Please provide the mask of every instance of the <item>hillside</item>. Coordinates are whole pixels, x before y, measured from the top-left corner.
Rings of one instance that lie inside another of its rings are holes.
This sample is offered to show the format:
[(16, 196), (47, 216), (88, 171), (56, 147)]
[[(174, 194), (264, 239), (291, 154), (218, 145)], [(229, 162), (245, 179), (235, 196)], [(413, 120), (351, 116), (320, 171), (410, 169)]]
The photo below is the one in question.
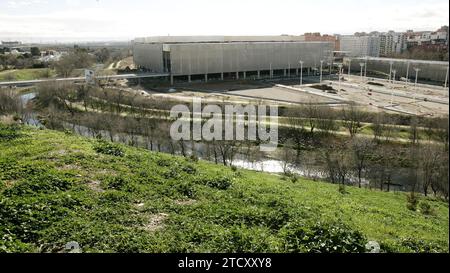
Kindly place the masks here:
[(0, 238), (0, 252), (61, 252), (68, 241), (77, 241), (85, 252), (362, 252), (367, 241), (374, 240), (381, 244), (382, 250), (388, 252), (448, 252), (448, 204), (433, 198), (420, 197), (420, 203), (430, 204), (432, 213), (428, 214), (407, 209), (406, 193), (371, 190), (346, 187), (346, 193), (341, 193), (335, 184), (300, 179), (295, 182), (278, 175), (228, 168), (207, 162), (172, 156), (117, 144), (113, 144), (58, 131), (0, 125)]

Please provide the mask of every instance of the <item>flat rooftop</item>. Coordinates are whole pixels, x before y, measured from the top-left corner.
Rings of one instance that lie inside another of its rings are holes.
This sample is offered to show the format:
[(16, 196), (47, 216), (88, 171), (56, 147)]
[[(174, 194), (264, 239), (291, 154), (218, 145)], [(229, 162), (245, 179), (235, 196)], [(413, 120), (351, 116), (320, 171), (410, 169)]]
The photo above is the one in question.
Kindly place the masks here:
[(296, 42), (305, 41), (304, 36), (284, 35), (278, 36), (159, 36), (147, 37), (135, 38), (134, 43), (165, 43), (169, 44), (184, 43), (222, 43), (245, 42)]
[(364, 60), (367, 58), (367, 60), (377, 61), (386, 62), (396, 62), (407, 63), (409, 62), (414, 63), (431, 64), (440, 65), (444, 65), (448, 66), (450, 62), (442, 61), (423, 60), (411, 59), (399, 59), (393, 58), (375, 57), (355, 57), (351, 59), (359, 59)]

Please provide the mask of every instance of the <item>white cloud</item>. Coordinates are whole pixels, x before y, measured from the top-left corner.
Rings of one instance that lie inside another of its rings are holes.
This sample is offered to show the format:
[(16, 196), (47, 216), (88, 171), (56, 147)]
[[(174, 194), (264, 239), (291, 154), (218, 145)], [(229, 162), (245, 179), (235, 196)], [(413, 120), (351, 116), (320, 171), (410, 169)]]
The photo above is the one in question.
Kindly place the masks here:
[[(32, 8), (22, 9), (27, 12), (10, 12), (3, 14), (0, 10), (0, 37), (9, 37), (14, 35), (22, 37), (77, 37), (96, 38), (111, 37), (132, 38), (140, 36), (163, 35), (248, 35), (301, 34), (305, 32), (313, 32), (350, 34), (359, 31), (385, 31), (389, 30), (404, 31), (408, 29), (422, 30), (427, 29), (432, 30), (448, 23), (448, 1), (423, 1), (408, 5), (396, 1), (387, 5), (374, 1), (368, 2), (364, 1), (342, 0), (339, 4), (335, 2), (286, 0), (275, 1), (271, 0), (228, 0), (218, 1), (196, 0), (186, 1), (174, 0), (170, 3), (153, 0), (137, 3), (132, 0), (128, 0), (126, 5), (119, 1), (103, 2), (92, 0), (65, 0), (65, 2), (58, 1), (59, 6), (53, 3), (38, 11)], [(45, 0), (24, 0), (12, 2), (24, 4), (48, 2)]]
[(12, 8), (20, 8), (36, 5), (48, 4), (48, 1), (46, 0), (11, 0), (7, 2), (7, 7)]

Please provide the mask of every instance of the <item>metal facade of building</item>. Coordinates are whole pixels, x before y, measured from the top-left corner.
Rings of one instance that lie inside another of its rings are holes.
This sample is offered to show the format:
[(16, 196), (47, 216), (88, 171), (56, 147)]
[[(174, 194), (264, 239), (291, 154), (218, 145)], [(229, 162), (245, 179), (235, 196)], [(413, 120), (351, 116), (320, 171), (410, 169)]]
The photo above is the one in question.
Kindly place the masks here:
[(330, 42), (305, 42), (303, 36), (273, 36), (233, 37), (214, 36), (210, 37), (153, 37), (136, 39), (133, 44), (134, 58), (135, 64), (152, 72), (165, 73), (170, 73), (175, 76), (222, 73), (296, 69), (300, 67), (299, 61), (303, 61), (303, 68), (318, 68), (322, 59), (326, 63), (331, 63), (334, 45)]

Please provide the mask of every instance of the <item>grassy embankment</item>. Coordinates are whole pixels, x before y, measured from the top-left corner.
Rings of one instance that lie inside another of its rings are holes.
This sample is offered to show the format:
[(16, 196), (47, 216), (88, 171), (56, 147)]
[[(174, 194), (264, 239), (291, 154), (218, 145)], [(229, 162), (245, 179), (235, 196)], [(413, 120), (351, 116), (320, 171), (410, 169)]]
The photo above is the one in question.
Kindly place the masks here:
[[(10, 70), (0, 71), (0, 81), (21, 81), (41, 79), (56, 78), (57, 74), (55, 70), (50, 68), (37, 68), (33, 69), (26, 69)], [(84, 69), (76, 69), (71, 73), (71, 77), (79, 77), (84, 76)], [(97, 72), (100, 75), (114, 74), (104, 69), (104, 71)]]
[(50, 78), (56, 76), (56, 74), (54, 70), (47, 68), (40, 68), (36, 69), (28, 69), (12, 70), (8, 70), (0, 72), (0, 81), (14, 81), (33, 80), (37, 79)]
[(244, 170), (234, 170), (210, 163), (146, 151), (142, 149), (101, 142), (67, 133), (23, 127), (15, 128), (0, 125), (0, 238), (0, 251), (61, 251), (65, 243), (74, 240), (79, 242), (85, 252), (238, 252), (242, 251), (263, 252), (295, 252), (364, 251), (364, 245), (369, 239), (381, 243), (383, 251), (407, 252), (430, 251), (448, 252), (448, 203), (420, 196), (420, 202), (431, 205), (433, 212), (428, 215), (407, 209), (406, 194), (346, 187), (347, 193), (340, 193), (337, 185), (300, 179), (296, 184), (280, 176)]

